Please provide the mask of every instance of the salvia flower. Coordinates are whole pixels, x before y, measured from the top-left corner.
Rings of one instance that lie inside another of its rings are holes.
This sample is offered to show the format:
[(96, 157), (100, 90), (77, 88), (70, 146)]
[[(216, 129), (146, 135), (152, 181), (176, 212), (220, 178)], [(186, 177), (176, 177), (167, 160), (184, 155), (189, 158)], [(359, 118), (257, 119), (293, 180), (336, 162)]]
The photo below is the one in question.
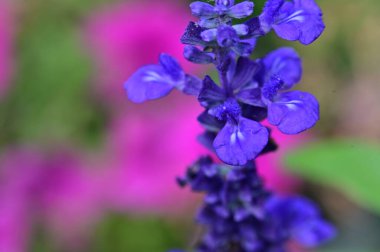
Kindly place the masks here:
[(271, 124), (277, 126), (284, 134), (296, 134), (306, 130), (315, 125), (319, 118), (319, 107), (318, 102), (313, 95), (305, 92), (297, 91), (287, 91), (300, 81), (302, 72), (301, 61), (296, 52), (291, 48), (281, 48), (267, 55), (262, 61), (262, 71), (258, 78), (261, 88), (261, 102), (266, 105), (268, 112), (268, 119)]
[(126, 82), (125, 87), (128, 93), (128, 96), (131, 101), (139, 103), (142, 102), (163, 97), (170, 93), (175, 88), (176, 88), (188, 94), (197, 94), (200, 86), (200, 80), (191, 75), (185, 74), (181, 67), (175, 59), (166, 54), (160, 54), (160, 63), (157, 65), (149, 65), (142, 68), (132, 75), (130, 79)]
[(285, 0), (268, 0), (264, 8), (263, 12), (260, 16), (261, 28), (264, 32), (269, 32), (272, 28), (278, 36), (284, 39), (292, 41), (299, 40), (300, 43), (307, 45), (311, 43), (319, 37), (325, 28), (322, 18), (322, 12), (314, 0), (293, 0), (289, 1)]
[[(284, 134), (297, 134), (313, 127), (319, 119), (319, 105), (317, 100), (312, 94), (292, 89), (300, 82), (302, 75), (302, 67), (301, 60), (294, 49), (286, 47), (275, 50), (261, 58), (253, 59), (249, 57), (255, 48), (257, 39), (273, 30), (283, 39), (309, 44), (319, 37), (324, 29), (321, 11), (313, 0), (268, 0), (259, 16), (248, 18), (253, 11), (253, 1), (246, 1), (236, 4), (231, 0), (216, 0), (214, 5), (199, 1), (193, 2), (190, 7), (193, 14), (200, 19), (196, 22), (190, 22), (180, 40), (185, 44), (184, 57), (189, 61), (199, 64), (214, 64), (219, 76), (219, 82), (207, 75), (201, 80), (185, 73), (173, 58), (165, 54), (161, 55), (159, 65), (152, 65), (141, 68), (125, 83), (129, 98), (137, 103), (166, 96), (174, 87), (186, 94), (196, 96), (204, 111), (197, 119), (206, 130), (199, 138), (200, 142), (216, 154), (223, 163), (216, 163), (209, 157), (202, 157), (193, 165), (189, 167), (185, 176), (176, 180), (182, 186), (190, 186), (193, 191), (205, 193), (204, 203), (197, 216), (197, 221), (207, 229), (194, 251), (202, 252), (285, 252), (288, 242), (296, 242), (306, 247), (314, 247), (327, 241), (335, 235), (335, 230), (330, 223), (322, 219), (320, 212), (313, 203), (301, 196), (279, 197), (266, 190), (256, 171), (255, 161), (256, 157), (277, 150), (277, 145), (271, 137), (271, 129), (262, 125), (264, 119)], [(241, 18), (249, 19), (242, 23)]]

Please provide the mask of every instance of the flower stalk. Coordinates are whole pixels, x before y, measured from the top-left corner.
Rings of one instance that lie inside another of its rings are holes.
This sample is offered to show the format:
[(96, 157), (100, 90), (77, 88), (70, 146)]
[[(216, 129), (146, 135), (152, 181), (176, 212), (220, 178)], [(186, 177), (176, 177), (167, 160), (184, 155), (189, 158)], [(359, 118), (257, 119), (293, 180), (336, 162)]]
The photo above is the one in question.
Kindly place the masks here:
[[(216, 0), (214, 5), (197, 0), (189, 5), (193, 15), (199, 18), (198, 22), (190, 22), (181, 39), (185, 46), (184, 57), (195, 64), (213, 64), (219, 73), (220, 84), (216, 83), (211, 77), (206, 75), (203, 80), (185, 73), (175, 59), (166, 54), (160, 55), (160, 64), (146, 66), (138, 70), (125, 84), (129, 99), (137, 103), (164, 97), (174, 89), (196, 97), (205, 110), (197, 119), (205, 128), (205, 133), (199, 137), (200, 142), (217, 155), (221, 162), (216, 162), (209, 156), (202, 157), (189, 167), (185, 175), (177, 179), (180, 186), (189, 186), (194, 192), (201, 192), (205, 194), (204, 202), (196, 218), (198, 222), (206, 227), (207, 231), (193, 250), (197, 252), (278, 252), (288, 251), (287, 246), (291, 241), (307, 247), (315, 247), (331, 239), (335, 234), (335, 229), (331, 224), (323, 219), (317, 206), (309, 200), (300, 196), (282, 197), (266, 190), (264, 184), (256, 172), (255, 158), (277, 149), (275, 142), (271, 137), (270, 128), (263, 126), (262, 121), (266, 119), (271, 125), (286, 134), (297, 134), (313, 127), (319, 119), (319, 105), (317, 100), (312, 94), (291, 89), (301, 80), (302, 72), (301, 59), (293, 48), (286, 47), (280, 48), (259, 59), (250, 59), (259, 38), (273, 31), (281, 38), (307, 45), (316, 40), (324, 30), (321, 10), (313, 0), (268, 0), (260, 16), (252, 17), (254, 4), (251, 0), (235, 4), (234, 0)], [(247, 21), (241, 22), (246, 17)]]

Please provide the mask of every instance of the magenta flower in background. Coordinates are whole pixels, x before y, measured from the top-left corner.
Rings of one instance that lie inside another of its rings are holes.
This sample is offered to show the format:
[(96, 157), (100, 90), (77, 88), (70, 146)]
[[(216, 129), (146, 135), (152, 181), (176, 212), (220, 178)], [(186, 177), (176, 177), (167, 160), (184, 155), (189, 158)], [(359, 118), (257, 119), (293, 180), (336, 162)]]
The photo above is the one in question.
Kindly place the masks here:
[(12, 44), (13, 28), (12, 9), (8, 1), (1, 0), (0, 3), (0, 97), (2, 97), (6, 91), (10, 83), (9, 83), (12, 71)]
[(180, 63), (186, 71), (200, 69), (196, 66), (186, 61), (182, 56), (183, 50), (183, 46), (179, 40), (190, 17), (186, 7), (182, 5), (177, 1), (165, 0), (167, 1), (138, 1), (121, 3), (105, 8), (94, 13), (91, 16), (86, 27), (86, 44), (90, 44), (91, 52), (96, 61), (97, 73), (96, 82), (100, 96), (113, 103), (116, 101), (126, 101), (122, 84), (136, 69), (142, 65), (154, 63), (161, 52), (165, 52), (181, 60)]
[[(150, 64), (156, 61), (162, 51), (181, 59), (180, 63), (185, 70), (195, 71), (200, 68), (182, 59), (183, 46), (179, 39), (190, 17), (185, 6), (180, 5), (178, 1), (143, 1), (127, 2), (114, 5), (93, 13), (86, 27), (86, 37), (96, 61), (97, 73), (95, 77), (100, 97), (112, 105), (115, 111), (119, 111), (111, 120), (108, 135), (109, 139), (106, 152), (108, 156), (105, 167), (104, 193), (112, 205), (122, 211), (129, 209), (140, 211), (157, 212), (165, 211), (174, 209), (173, 204), (179, 208), (188, 200), (176, 186), (174, 177), (182, 173), (188, 163), (194, 159), (203, 149), (199, 147), (194, 138), (201, 130), (197, 123), (191, 121), (188, 116), (189, 112), (195, 119), (201, 110), (191, 99), (187, 99), (177, 94), (170, 95), (169, 99), (157, 105), (145, 104), (143, 112), (125, 98), (125, 92), (122, 84), (128, 76), (142, 64)], [(178, 106), (180, 98), (184, 105)], [(181, 197), (180, 203), (175, 201)], [(175, 130), (171, 129), (174, 123)]]
[(59, 151), (50, 156), (45, 162), (44, 174), (40, 179), (40, 192), (41, 206), (40, 211), (42, 216), (50, 231), (54, 234), (58, 241), (63, 242), (65, 247), (77, 248), (85, 244), (84, 240), (89, 236), (91, 226), (99, 220), (101, 215), (106, 209), (102, 200), (103, 195), (99, 188), (95, 169), (88, 169), (88, 164), (83, 162), (78, 156), (73, 154), (72, 151)]
[(0, 165), (0, 251), (9, 252), (25, 252), (30, 243), (32, 228), (37, 223), (43, 223), (48, 231), (53, 234), (56, 241), (62, 242), (66, 248), (73, 248), (79, 245), (83, 245), (83, 239), (89, 234), (88, 229), (98, 218), (100, 212), (105, 209), (101, 205), (102, 193), (97, 190), (98, 186), (94, 178), (95, 173), (86, 169), (84, 165), (73, 155), (65, 151), (52, 152), (47, 155), (39, 150), (24, 147), (7, 151), (2, 154)]
[(41, 175), (42, 157), (36, 151), (30, 150), (13, 149), (2, 153), (0, 163), (0, 251), (8, 252), (26, 252), (32, 225), (34, 213), (35, 214), (38, 197), (36, 194), (36, 187), (38, 179)]
[(194, 160), (196, 156), (207, 151), (196, 142), (195, 138), (202, 130), (191, 118), (195, 119), (201, 110), (194, 104), (185, 102), (183, 106), (178, 104), (174, 107), (160, 107), (154, 106), (156, 110), (151, 109), (139, 114), (128, 114), (123, 118), (115, 120), (109, 131), (108, 156), (110, 160), (106, 164), (108, 180), (105, 185), (106, 192), (112, 205), (121, 210), (133, 210), (137, 212), (178, 212), (193, 203), (175, 183), (175, 177), (181, 174), (188, 164)]

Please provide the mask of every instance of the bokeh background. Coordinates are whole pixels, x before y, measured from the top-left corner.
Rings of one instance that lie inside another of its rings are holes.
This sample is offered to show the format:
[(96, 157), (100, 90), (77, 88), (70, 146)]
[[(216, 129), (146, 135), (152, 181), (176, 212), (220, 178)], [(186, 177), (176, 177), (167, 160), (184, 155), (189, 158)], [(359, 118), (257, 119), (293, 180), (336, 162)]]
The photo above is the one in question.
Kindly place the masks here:
[[(166, 52), (176, 57), (188, 72), (201, 75), (210, 70), (185, 62), (182, 57), (183, 46), (178, 41), (190, 17), (187, 0), (18, 0), (0, 0), (0, 252), (158, 252), (173, 248), (188, 248), (197, 240), (200, 230), (193, 222), (193, 216), (200, 203), (200, 197), (178, 188), (173, 179), (184, 172), (185, 167), (207, 151), (196, 142), (195, 138), (202, 130), (195, 120), (201, 109), (194, 99), (174, 92), (168, 98), (140, 105), (131, 104), (125, 97), (122, 84), (140, 65), (157, 62), (159, 52)], [(260, 171), (270, 189), (282, 194), (300, 193), (311, 197), (321, 205), (326, 216), (337, 225), (339, 237), (319, 250), (326, 252), (380, 252), (380, 49), (380, 2), (376, 0), (317, 0), (323, 10), (327, 29), (319, 40), (309, 47), (282, 41), (273, 34), (260, 40), (254, 56), (258, 57), (275, 48), (285, 45), (294, 46), (303, 57), (304, 77), (300, 88), (314, 93), (321, 102), (321, 120), (314, 129), (297, 136), (285, 136), (274, 130), (281, 151), (261, 157), (258, 162)], [(260, 13), (264, 0), (256, 0), (256, 13)]]

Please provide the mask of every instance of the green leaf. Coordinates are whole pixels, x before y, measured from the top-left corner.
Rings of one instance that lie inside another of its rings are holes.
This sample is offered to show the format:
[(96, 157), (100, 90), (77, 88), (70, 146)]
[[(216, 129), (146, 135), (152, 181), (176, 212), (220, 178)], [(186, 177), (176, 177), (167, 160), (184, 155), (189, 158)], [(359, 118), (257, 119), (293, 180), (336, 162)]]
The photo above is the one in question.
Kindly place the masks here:
[(111, 214), (100, 223), (97, 228), (95, 233), (95, 237), (93, 237), (91, 247), (93, 247), (87, 251), (98, 252), (123, 252), (127, 251), (136, 252), (168, 251), (169, 249), (185, 247), (186, 240), (185, 229), (180, 225), (158, 217), (149, 216), (139, 217), (135, 216), (132, 218), (119, 214)]
[(312, 144), (287, 155), (285, 159), (286, 166), (294, 172), (304, 177), (313, 181), (333, 186), (347, 194), (351, 198), (363, 206), (380, 214), (380, 146), (375, 145), (352, 140), (353, 141), (335, 140), (326, 140)]
[(0, 105), (0, 145), (4, 146), (16, 143), (48, 144), (58, 142), (92, 146), (101, 140), (105, 117), (101, 106), (91, 95), (93, 87), (90, 80), (92, 71), (90, 57), (86, 52), (81, 37), (81, 16), (76, 12), (77, 7), (68, 5), (67, 1), (63, 1), (58, 7), (51, 2), (43, 0), (35, 0), (27, 3), (17, 39), (17, 70), (11, 92)]

